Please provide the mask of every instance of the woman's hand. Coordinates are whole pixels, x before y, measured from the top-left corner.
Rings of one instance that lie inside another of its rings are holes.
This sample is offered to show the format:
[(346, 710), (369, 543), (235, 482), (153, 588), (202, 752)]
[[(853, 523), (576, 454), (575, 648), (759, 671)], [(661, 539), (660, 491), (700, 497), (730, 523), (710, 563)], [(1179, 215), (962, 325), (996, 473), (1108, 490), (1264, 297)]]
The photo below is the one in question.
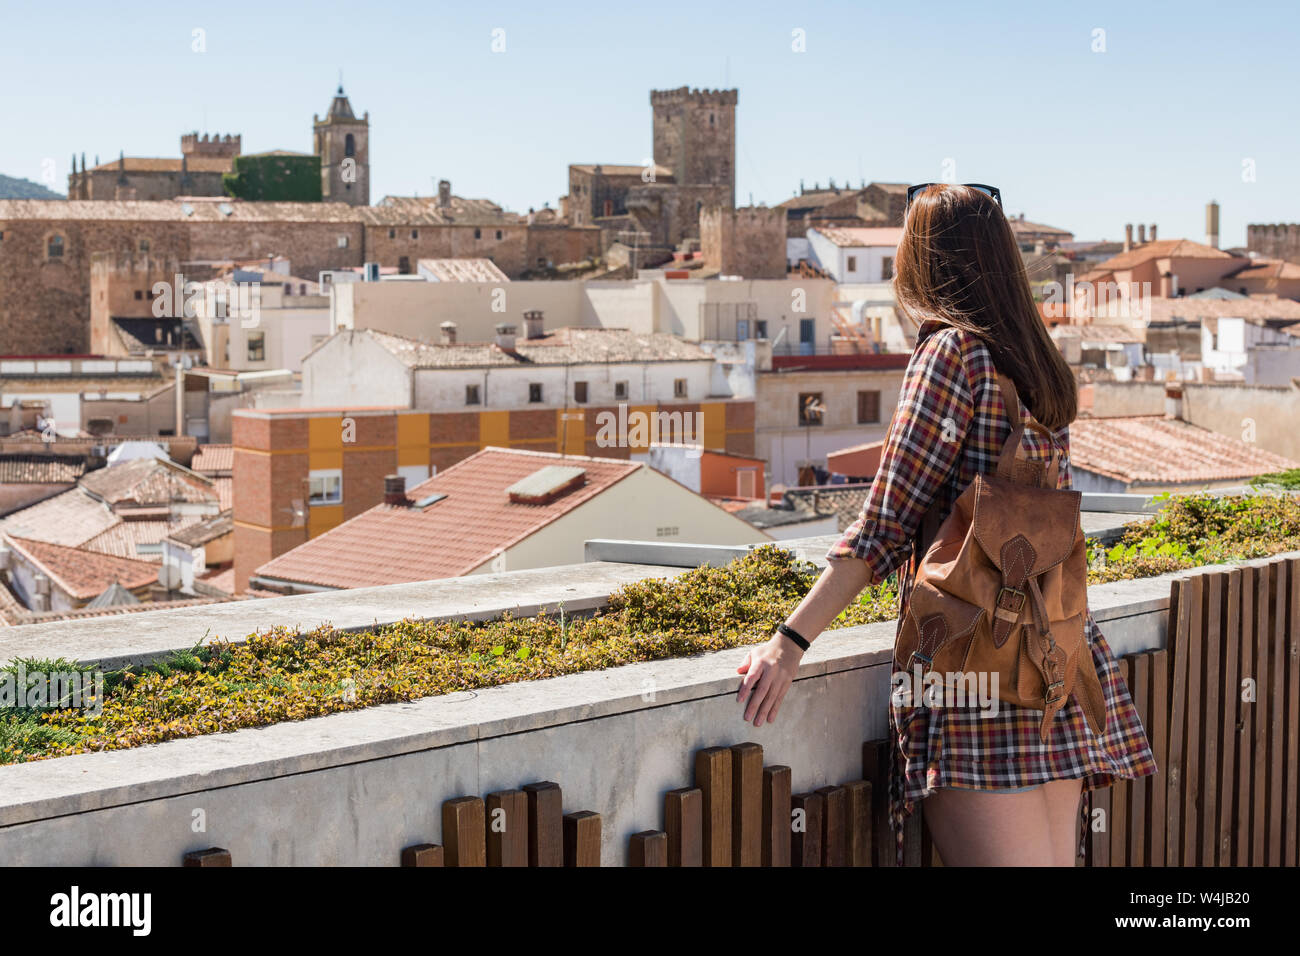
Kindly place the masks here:
[(797, 673), (798, 666), (804, 652), (790, 640), (776, 633), (768, 642), (749, 651), (737, 672), (745, 676), (740, 685), (738, 700), (743, 703), (748, 700), (744, 715), (745, 722), (752, 721), (755, 727), (774, 722), (782, 702)]

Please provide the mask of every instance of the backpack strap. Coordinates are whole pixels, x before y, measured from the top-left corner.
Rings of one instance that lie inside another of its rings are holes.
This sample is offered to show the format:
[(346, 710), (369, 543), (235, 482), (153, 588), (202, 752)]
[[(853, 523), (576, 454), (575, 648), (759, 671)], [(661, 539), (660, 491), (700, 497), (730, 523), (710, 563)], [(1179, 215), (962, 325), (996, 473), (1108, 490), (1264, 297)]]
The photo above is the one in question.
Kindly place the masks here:
[[(1020, 403), (1015, 385), (1011, 378), (1003, 373), (997, 372), (997, 381), (1007, 413), (1012, 425), (1012, 430), (1005, 442), (998, 460), (996, 472), (998, 476), (1007, 479), (1014, 479), (1016, 470), (1015, 465), (1020, 445), (1026, 426), (1022, 419)], [(1059, 472), (1060, 456), (1051, 431), (1030, 417), (1029, 427), (1042, 434), (1047, 440), (1052, 450), (1051, 460), (1045, 467), (1044, 477), (1046, 486), (1055, 489)]]

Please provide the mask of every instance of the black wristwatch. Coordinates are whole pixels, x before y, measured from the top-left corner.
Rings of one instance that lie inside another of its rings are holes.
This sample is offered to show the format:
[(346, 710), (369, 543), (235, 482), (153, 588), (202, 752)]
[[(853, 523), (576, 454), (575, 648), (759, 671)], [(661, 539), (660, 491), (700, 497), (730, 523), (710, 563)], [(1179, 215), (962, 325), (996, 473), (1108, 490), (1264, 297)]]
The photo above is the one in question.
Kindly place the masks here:
[(777, 632), (788, 638), (798, 646), (801, 650), (806, 651), (809, 649), (809, 642), (804, 638), (795, 630), (786, 623), (782, 622), (777, 628)]

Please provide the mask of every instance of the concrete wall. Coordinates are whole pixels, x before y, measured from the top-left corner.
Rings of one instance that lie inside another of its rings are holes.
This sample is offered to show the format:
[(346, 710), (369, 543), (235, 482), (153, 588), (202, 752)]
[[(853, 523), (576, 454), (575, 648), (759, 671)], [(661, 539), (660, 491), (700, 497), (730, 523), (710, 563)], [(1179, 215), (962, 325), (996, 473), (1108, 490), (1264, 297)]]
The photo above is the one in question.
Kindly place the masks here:
[(1257, 443), (1263, 449), (1293, 460), (1300, 461), (1300, 429), (1295, 428), (1300, 419), (1300, 389), (1288, 386), (1253, 386), (1233, 384), (1204, 384), (1186, 383), (1183, 392), (1183, 415), (1191, 423), (1227, 436)]
[[(12, 865), (176, 865), (185, 851), (220, 845), (230, 850), (236, 865), (396, 865), (401, 847), (420, 842), (441, 843), (440, 802), (551, 779), (564, 789), (564, 811), (587, 809), (602, 813), (602, 865), (624, 865), (630, 834), (662, 825), (663, 793), (691, 782), (694, 751), (752, 740), (763, 746), (765, 763), (789, 765), (795, 792), (860, 778), (862, 742), (885, 737), (892, 622), (828, 632), (811, 647), (777, 722), (757, 729), (743, 723), (735, 691), (739, 649), (498, 687), (166, 744), (0, 767), (0, 857)], [(425, 613), (472, 606), (471, 594), (490, 586), (517, 601), (564, 600), (570, 609), (591, 605), (605, 576), (604, 594), (625, 580), (665, 574), (662, 568), (596, 564), (562, 575), (535, 572), (261, 601), (262, 623), (311, 619), (317, 606), (343, 614), (342, 624), (392, 619), (423, 591)], [(1091, 587), (1089, 605), (1116, 656), (1164, 645), (1171, 576)], [(200, 615), (166, 611), (133, 615), (134, 641), (167, 629), (177, 641), (177, 623)], [(12, 629), (24, 641), (36, 640), (40, 625)], [(218, 617), (250, 613), (242, 607), (205, 609)], [(429, 600), (440, 588), (460, 596), (457, 602)], [(195, 810), (203, 810), (206, 832), (194, 832)]]

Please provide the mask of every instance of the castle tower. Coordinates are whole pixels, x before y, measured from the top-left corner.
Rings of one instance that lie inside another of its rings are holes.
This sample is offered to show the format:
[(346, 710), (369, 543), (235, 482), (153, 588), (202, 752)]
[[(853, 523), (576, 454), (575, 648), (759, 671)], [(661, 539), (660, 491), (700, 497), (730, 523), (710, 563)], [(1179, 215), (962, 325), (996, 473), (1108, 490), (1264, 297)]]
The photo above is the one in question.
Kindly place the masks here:
[(653, 117), (653, 157), (656, 164), (672, 169), (675, 184), (725, 187), (725, 206), (734, 207), (735, 175), (735, 113), (737, 90), (694, 90), (683, 87), (674, 90), (650, 92)]
[(368, 111), (360, 120), (356, 117), (340, 84), (326, 117), (322, 119), (314, 115), (314, 151), (321, 161), (322, 199), (328, 202), (343, 202), (356, 206), (369, 206), (368, 119)]

